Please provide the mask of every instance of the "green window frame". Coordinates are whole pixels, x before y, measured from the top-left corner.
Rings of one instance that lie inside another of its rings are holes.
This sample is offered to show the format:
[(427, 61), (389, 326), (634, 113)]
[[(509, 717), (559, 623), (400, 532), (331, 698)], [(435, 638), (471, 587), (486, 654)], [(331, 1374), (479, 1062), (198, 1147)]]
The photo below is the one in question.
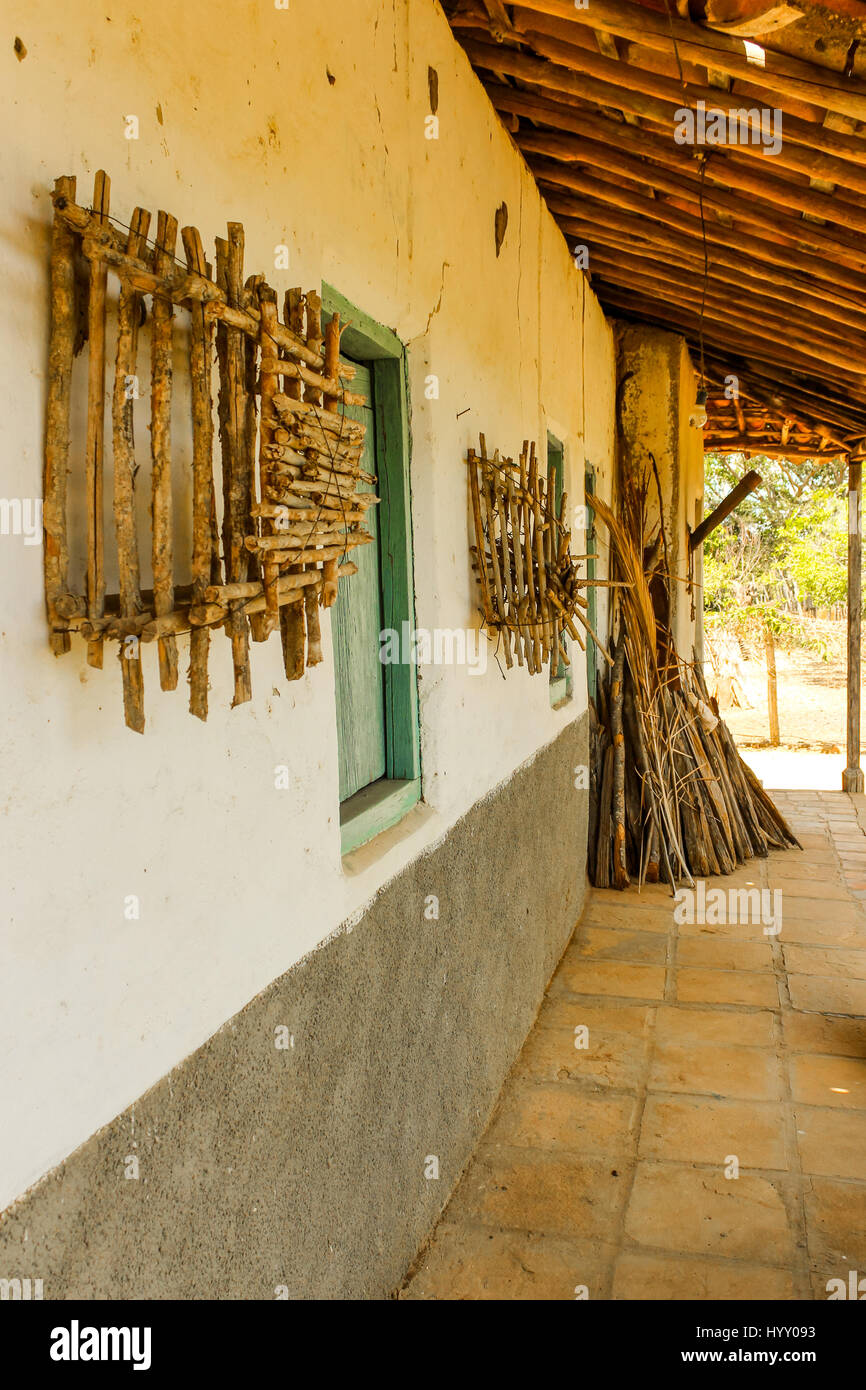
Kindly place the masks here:
[[(414, 585), (410, 482), (410, 444), (407, 354), (401, 339), (357, 307), (332, 286), (322, 284), (323, 318), (327, 321), (335, 313), (351, 325), (343, 332), (341, 348), (346, 357), (369, 366), (372, 374), (379, 504), (378, 513), (381, 571), (383, 627), (402, 634), (404, 622), (414, 631)], [(398, 822), (422, 798), (417, 673), (414, 663), (384, 665), (385, 776), (362, 788), (340, 805), (341, 851), (344, 856)]]
[[(552, 475), (554, 490), (554, 504), (558, 515), (564, 489), (564, 471), (565, 449), (563, 442), (548, 431), (547, 438), (547, 466), (549, 483)], [(555, 673), (550, 676), (549, 690), (551, 707), (557, 707), (571, 699), (573, 690), (573, 652), (571, 654), (572, 664), (568, 665), (560, 659)], [(563, 636), (563, 642), (568, 640)]]

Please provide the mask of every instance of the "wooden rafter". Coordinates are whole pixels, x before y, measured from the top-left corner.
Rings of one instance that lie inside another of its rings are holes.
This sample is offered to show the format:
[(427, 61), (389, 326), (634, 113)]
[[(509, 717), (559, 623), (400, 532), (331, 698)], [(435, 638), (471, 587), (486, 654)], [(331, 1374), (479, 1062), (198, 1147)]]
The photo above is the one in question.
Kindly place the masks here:
[[(822, 61), (788, 38), (799, 26), (780, 23), (769, 0), (707, 0), (705, 23), (695, 23), (696, 8), (661, 0), (595, 0), (578, 10), (571, 0), (526, 0), (506, 7), (481, 0), (444, 1), (456, 32), (569, 241), (587, 246), (592, 286), (607, 312), (681, 332), (720, 381), (732, 370), (748, 379), (751, 396), (712, 410), (706, 438), (727, 448), (758, 450), (769, 441), (789, 453), (830, 455), (866, 432), (866, 130), (866, 84), (840, 56), (859, 33), (849, 0), (823, 0), (828, 41)], [(695, 148), (675, 140), (680, 113), (700, 100), (726, 113), (766, 107), (782, 113), (783, 145), (770, 158), (759, 143)], [(809, 36), (822, 32), (821, 8), (809, 4)], [(748, 29), (749, 44), (725, 25)]]

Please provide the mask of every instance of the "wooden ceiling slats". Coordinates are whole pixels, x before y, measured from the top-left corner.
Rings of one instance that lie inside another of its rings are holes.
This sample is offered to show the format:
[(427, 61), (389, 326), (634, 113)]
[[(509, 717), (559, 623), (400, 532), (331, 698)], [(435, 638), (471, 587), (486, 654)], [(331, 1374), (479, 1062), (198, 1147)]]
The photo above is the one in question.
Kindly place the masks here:
[[(669, 52), (675, 39), (681, 59), (712, 67), (732, 77), (758, 83), (767, 92), (795, 98), (861, 121), (866, 120), (866, 84), (815, 63), (809, 63), (766, 48), (763, 65), (759, 67), (750, 59), (742, 40), (700, 28), (690, 22), (620, 0), (590, 0), (590, 5), (578, 12), (581, 25), (602, 29), (618, 37)], [(571, 0), (523, 0), (522, 6), (515, 8), (522, 17), (528, 13), (571, 24), (575, 23), (575, 7)], [(514, 27), (519, 30), (522, 24), (516, 19)]]
[[(647, 220), (646, 236), (658, 239), (658, 224), (689, 236), (701, 238), (701, 227), (698, 218), (690, 212), (685, 212), (662, 200), (648, 201), (617, 183), (608, 183), (574, 167), (536, 159), (532, 169), (539, 183), (545, 185), (547, 199), (553, 209), (566, 215), (580, 216), (581, 204), (578, 198), (568, 198), (566, 190), (637, 213)], [(855, 294), (862, 292), (863, 278), (862, 271), (799, 250), (796, 239), (775, 233), (772, 237), (760, 238), (739, 229), (730, 228), (707, 220), (706, 241), (726, 246), (763, 260), (783, 266), (789, 265), (794, 251), (797, 269), (831, 284), (847, 286)]]
[[(592, 285), (605, 311), (679, 332), (702, 354), (708, 380), (721, 385), (731, 371), (747, 379), (751, 405), (712, 393), (707, 445), (760, 452), (765, 437), (792, 458), (830, 452), (866, 434), (866, 128), (866, 82), (841, 70), (850, 46), (839, 35), (853, 32), (848, 18), (834, 28), (832, 14), (843, 2), (827, 3), (827, 52), (836, 67), (809, 61), (809, 46), (786, 39), (798, 26), (772, 29), (760, 48), (692, 21), (682, 3), (665, 0), (596, 0), (577, 11), (572, 0), (524, 0), (513, 6), (494, 0), (444, 0), (456, 32), (568, 240), (588, 246)], [(782, 146), (771, 156), (759, 143), (718, 146), (676, 143), (677, 114), (701, 101), (711, 110), (767, 109), (782, 113)], [(753, 4), (746, 23), (756, 35), (758, 5)], [(812, 4), (807, 23), (824, 32)]]
[[(787, 232), (795, 241), (806, 242), (854, 265), (864, 264), (863, 234), (866, 230), (866, 209), (789, 185), (776, 186), (780, 181), (763, 181), (757, 176), (729, 173), (727, 189), (719, 182), (723, 176), (720, 167), (708, 165), (703, 185), (703, 205), (728, 212), (732, 217)], [(586, 165), (596, 169), (607, 169), (663, 192), (698, 202), (701, 185), (697, 163), (657, 159), (655, 148), (644, 155), (633, 155), (626, 130), (618, 148), (605, 142), (542, 131), (520, 131), (514, 136), (524, 155), (547, 157), (567, 165)], [(799, 214), (806, 211), (821, 217), (824, 225), (811, 224), (798, 230)]]
[(739, 333), (759, 342), (765, 331), (776, 343), (781, 339), (809, 365), (821, 363), (823, 367), (834, 368), (848, 380), (854, 375), (860, 378), (857, 384), (862, 391), (866, 382), (866, 358), (861, 349), (860, 362), (862, 366), (859, 373), (852, 372), (857, 358), (836, 340), (829, 341), (816, 330), (804, 329), (796, 323), (786, 327), (784, 318), (770, 314), (755, 322), (746, 311), (737, 313), (737, 300), (721, 298), (710, 293), (703, 297), (700, 284), (693, 289), (683, 287), (672, 280), (662, 293), (656, 281), (635, 276), (630, 284), (616, 283), (601, 273), (606, 282), (601, 296), (608, 300), (615, 294), (634, 295), (646, 303), (652, 302), (661, 310), (669, 310), (674, 304), (699, 317), (703, 298), (703, 319), (725, 326), (733, 320)]
[[(819, 299), (806, 306), (769, 287), (756, 288), (760, 281), (741, 281), (733, 285), (724, 271), (710, 272), (706, 279), (708, 293), (726, 299), (733, 313), (738, 305), (754, 314), (764, 313), (768, 322), (779, 318), (782, 326), (790, 324), (807, 329), (861, 354), (866, 355), (866, 317), (853, 318), (853, 324), (840, 321), (834, 306), (822, 305)], [(594, 285), (596, 272), (606, 279), (614, 270), (619, 273), (613, 277), (627, 287), (630, 275), (655, 284), (660, 293), (668, 285), (680, 285), (684, 290), (690, 288), (699, 299), (704, 282), (704, 266), (698, 262), (685, 266), (669, 259), (654, 261), (639, 254), (597, 244), (591, 248), (590, 267)]]
[[(595, 164), (606, 155), (611, 158), (631, 155), (654, 166), (659, 165), (696, 184), (700, 165), (690, 150), (633, 128), (626, 129), (610, 120), (587, 113), (573, 120), (581, 132), (569, 134), (560, 131), (528, 130), (518, 133), (517, 142), (522, 149), (572, 162)], [(860, 232), (866, 231), (866, 206), (847, 201), (844, 197), (818, 192), (807, 186), (768, 174), (764, 178), (754, 167), (719, 158), (717, 152), (711, 150), (706, 163), (705, 183), (749, 194), (751, 199), (798, 213), (807, 212), (828, 222)]]
[[(556, 209), (561, 227), (576, 244), (621, 244), (624, 237), (628, 248), (641, 257), (645, 254), (661, 260), (676, 258), (681, 262), (704, 267), (703, 247), (699, 232), (695, 237), (678, 236), (661, 227), (643, 225), (646, 220), (605, 204), (585, 202), (576, 212), (570, 204), (567, 210)], [(707, 243), (707, 259), (710, 267), (719, 271), (730, 271), (740, 278), (756, 279), (763, 285), (772, 286), (792, 299), (804, 292), (834, 307), (840, 322), (847, 322), (848, 312), (856, 316), (851, 326), (858, 326), (864, 299), (852, 291), (828, 282), (816, 285), (814, 280), (798, 274), (795, 268), (743, 256), (734, 248)]]
[[(665, 148), (672, 152), (672, 158), (694, 162), (694, 152), (687, 147), (677, 145), (672, 141), (670, 129), (653, 123), (639, 127), (640, 133), (623, 133), (621, 123), (612, 117), (601, 115), (597, 109), (559, 93), (559, 100), (540, 94), (536, 89), (486, 81), (484, 85), (498, 111), (529, 118), (535, 123), (563, 132), (582, 135), (587, 117), (610, 126), (612, 140), (617, 141), (622, 134), (621, 148), (637, 148), (637, 139), (646, 139), (646, 153), (652, 157), (650, 150)], [(759, 177), (771, 179), (773, 184), (784, 183), (796, 188), (807, 188), (814, 177), (808, 151), (792, 151), (783, 146), (779, 156), (772, 157), (772, 169), (768, 158), (759, 166), (735, 147), (709, 150), (708, 172), (720, 164), (716, 177), (723, 180), (726, 169), (759, 171)], [(866, 171), (851, 165), (840, 165), (837, 171), (839, 180), (845, 183), (844, 200), (857, 206), (866, 206)], [(806, 164), (801, 168), (800, 152), (806, 156)], [(835, 188), (834, 179), (825, 181)], [(627, 138), (632, 138), (633, 144), (627, 144)]]
[[(864, 399), (863, 379), (839, 366), (824, 361), (823, 357), (789, 345), (794, 340), (786, 338), (783, 342), (755, 331), (751, 332), (740, 323), (725, 322), (716, 333), (716, 347), (724, 342), (734, 351), (740, 350), (753, 354), (758, 353), (764, 362), (814, 376), (819, 370), (822, 381), (834, 383), (845, 390), (857, 393)], [(674, 331), (683, 332), (695, 342), (699, 329), (699, 315), (682, 306), (670, 306), (618, 287), (609, 287), (605, 296), (606, 303), (616, 306), (622, 315), (648, 322), (655, 322)], [(715, 315), (707, 313), (705, 318), (715, 322)]]

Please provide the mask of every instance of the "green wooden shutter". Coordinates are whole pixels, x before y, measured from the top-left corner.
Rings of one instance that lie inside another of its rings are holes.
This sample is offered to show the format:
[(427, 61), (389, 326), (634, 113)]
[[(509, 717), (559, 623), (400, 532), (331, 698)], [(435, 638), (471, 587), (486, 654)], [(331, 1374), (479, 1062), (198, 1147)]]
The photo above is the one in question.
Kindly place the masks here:
[[(337, 602), (331, 612), (336, 680), (339, 774), (339, 793), (341, 802), (386, 774), (384, 673), (379, 657), (382, 622), (382, 594), (377, 507), (367, 510), (365, 527), (374, 537), (374, 544), (354, 548), (348, 555), (358, 566), (358, 573), (340, 582)], [(361, 467), (364, 472), (376, 474), (376, 447), (372, 373), (367, 365), (352, 362), (356, 373), (350, 389), (366, 396), (368, 403), (365, 407), (346, 406), (345, 414), (366, 424), (367, 430)], [(359, 483), (358, 491), (375, 491), (370, 485)]]

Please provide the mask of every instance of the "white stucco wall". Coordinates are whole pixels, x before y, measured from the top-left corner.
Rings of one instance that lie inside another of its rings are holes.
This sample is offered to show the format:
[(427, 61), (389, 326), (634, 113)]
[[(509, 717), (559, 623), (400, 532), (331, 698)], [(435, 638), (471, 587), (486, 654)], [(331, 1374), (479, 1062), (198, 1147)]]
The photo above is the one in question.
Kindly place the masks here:
[[(199, 227), (209, 256), (228, 219), (245, 224), (247, 274), (261, 269), (278, 291), (327, 281), (410, 344), (416, 622), (428, 628), (476, 625), (477, 599), (470, 565), (465, 452), (483, 429), (490, 445), (510, 454), (554, 424), (566, 443), (567, 490), (580, 503), (585, 455), (610, 468), (615, 370), (610, 332), (549, 216), (434, 0), (291, 0), (287, 11), (262, 3), (156, 2), (138, 11), (102, 1), (8, 0), (2, 65), (0, 176), (4, 193), (0, 269), (7, 292), (0, 341), (5, 408), (4, 497), (40, 497), (45, 393), (50, 190), (57, 174), (77, 174), (79, 202), (89, 203), (94, 172), (103, 166), (112, 178), (112, 212), (126, 221), (136, 203)], [(328, 616), (323, 617), (325, 662), (291, 685), (284, 678), (279, 640), (252, 647), (253, 701), (231, 711), (231, 662), (223, 634), (212, 640), (210, 716), (205, 726), (187, 713), (188, 639), (180, 638), (181, 679), (176, 694), (159, 692), (155, 645), (144, 648), (147, 730), (142, 738), (124, 728), (118, 665), (107, 649), (104, 672), (88, 669), (81, 640), (59, 661), (47, 651), (40, 548), (5, 535), (0, 540), (4, 723), (4, 920), (0, 969), (2, 1056), (0, 1205), (4, 1205), (184, 1057), (261, 989), (359, 912), (384, 882), (578, 715), (586, 704), (581, 670), (570, 705), (551, 712), (546, 678), (444, 668), (423, 670), (420, 684), (424, 801), (403, 826), (341, 865), (333, 667)], [(429, 64), (439, 75), (439, 140), (425, 140)], [(494, 252), (494, 212), (504, 199), (510, 219), (501, 256)], [(291, 270), (272, 269), (279, 242), (291, 247)], [(277, 764), (290, 765), (292, 789), (273, 788)], [(427, 373), (440, 377), (440, 400), (424, 399)], [(140, 921), (124, 920), (124, 899), (141, 899)], [(140, 117), (140, 139), (123, 138), (127, 114)], [(17, 33), (28, 53), (18, 62), (11, 42)]]

